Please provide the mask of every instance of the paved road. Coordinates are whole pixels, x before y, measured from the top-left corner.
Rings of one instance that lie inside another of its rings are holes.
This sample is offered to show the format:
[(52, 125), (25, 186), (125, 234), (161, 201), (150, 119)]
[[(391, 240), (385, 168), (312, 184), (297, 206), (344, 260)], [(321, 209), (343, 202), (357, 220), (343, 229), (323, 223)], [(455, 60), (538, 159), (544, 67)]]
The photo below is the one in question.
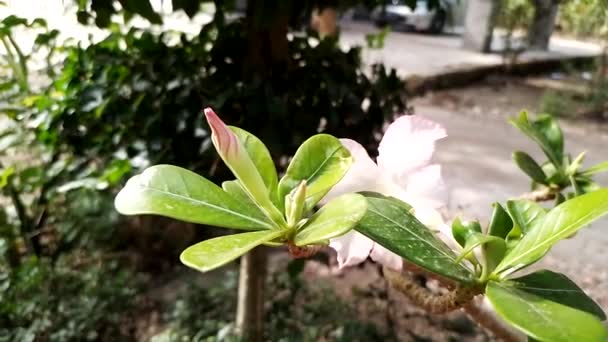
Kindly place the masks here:
[[(448, 132), (448, 137), (438, 143), (435, 159), (442, 165), (443, 174), (449, 190), (449, 205), (450, 213), (455, 215), (461, 213), (466, 218), (478, 218), (487, 221), (491, 213), (490, 203), (497, 200), (503, 202), (508, 199), (520, 195), (529, 189), (529, 183), (510, 158), (512, 151), (523, 150), (539, 158), (542, 154), (539, 149), (527, 139), (523, 139), (519, 132), (500, 117), (475, 115), (444, 110), (442, 108), (414, 103), (417, 114), (423, 115), (443, 124)], [(548, 266), (566, 273), (583, 283), (601, 303), (604, 307), (608, 309), (608, 287), (605, 282), (608, 278), (605, 249), (608, 244), (608, 219), (604, 218), (588, 228), (582, 230), (573, 238), (559, 242), (549, 254), (550, 258), (539, 266)], [(562, 122), (566, 140), (566, 150), (574, 154), (587, 151), (586, 166), (608, 159), (608, 130), (593, 124), (578, 124)], [(608, 174), (597, 178), (603, 186), (608, 186)]]

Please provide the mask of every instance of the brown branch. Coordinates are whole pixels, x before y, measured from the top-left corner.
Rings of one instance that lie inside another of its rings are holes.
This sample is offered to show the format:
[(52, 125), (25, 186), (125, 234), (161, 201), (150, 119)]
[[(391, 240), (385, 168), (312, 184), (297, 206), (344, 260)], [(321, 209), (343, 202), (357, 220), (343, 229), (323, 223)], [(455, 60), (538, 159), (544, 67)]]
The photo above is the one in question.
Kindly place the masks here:
[(540, 202), (554, 200), (556, 197), (556, 190), (548, 187), (544, 187), (544, 188), (527, 193), (523, 194), (518, 197), (518, 199), (531, 200), (529, 201)]
[(499, 340), (507, 342), (518, 342), (525, 339), (525, 335), (517, 331), (504, 323), (490, 310), (484, 307), (483, 302), (478, 302), (474, 300), (463, 306), (463, 308), (467, 315), (485, 329), (492, 333)]
[(389, 269), (385, 267), (383, 270), (385, 277), (392, 287), (405, 295), (418, 306), (434, 314), (440, 314), (452, 311), (462, 307), (473, 299), (476, 295), (481, 294), (481, 290), (476, 287), (464, 287), (458, 286), (444, 294), (434, 294), (425, 287), (419, 284), (409, 276)]

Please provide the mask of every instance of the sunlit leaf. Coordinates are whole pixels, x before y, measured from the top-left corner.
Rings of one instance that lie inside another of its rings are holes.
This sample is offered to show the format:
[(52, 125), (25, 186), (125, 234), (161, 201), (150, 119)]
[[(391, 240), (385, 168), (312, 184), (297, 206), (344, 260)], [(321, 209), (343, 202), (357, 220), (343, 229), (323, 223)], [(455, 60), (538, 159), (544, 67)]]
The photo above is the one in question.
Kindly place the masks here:
[(180, 258), (181, 262), (187, 266), (203, 272), (212, 270), (234, 260), (257, 246), (281, 236), (284, 232), (276, 230), (266, 230), (264, 231), (259, 231), (228, 235), (215, 238), (200, 242), (187, 248), (181, 253)]
[(350, 230), (362, 219), (366, 212), (367, 208), (367, 202), (364, 196), (357, 194), (345, 194), (332, 200), (325, 205), (307, 221), (307, 222), (297, 233), (294, 239), (295, 246), (303, 246), (309, 244), (313, 244), (343, 235)]
[(115, 200), (115, 207), (121, 213), (126, 215), (153, 214), (165, 216), (184, 221), (232, 228), (249, 230), (270, 229), (273, 225), (258, 208), (245, 201), (239, 200), (204, 178), (188, 170), (170, 165), (157, 165), (147, 169), (141, 174), (131, 178), (117, 196)]
[(587, 170), (582, 171), (581, 174), (588, 176), (593, 175), (597, 173), (606, 172), (608, 171), (608, 161), (604, 161), (587, 169)]
[(367, 197), (368, 207), (366, 214), (355, 229), (381, 245), (411, 262), (423, 268), (463, 283), (471, 283), (475, 280), (472, 272), (464, 266), (456, 262), (457, 257), (452, 250), (435, 236), (430, 229), (420, 222), (401, 204), (389, 199)]
[(544, 298), (518, 287), (517, 283), (509, 281), (502, 283), (491, 281), (486, 286), (486, 295), (496, 311), (502, 318), (528, 335), (539, 341), (552, 342), (592, 341), (606, 341), (607, 336), (605, 328), (598, 318), (586, 312), (575, 309)]
[(570, 236), (583, 227), (602, 216), (608, 213), (608, 189), (602, 189), (569, 200), (554, 208), (545, 215), (541, 222), (534, 224), (532, 228), (528, 231), (517, 245), (509, 252), (498, 266), (496, 270), (497, 273), (504, 272), (510, 273), (536, 261), (548, 252), (553, 245), (562, 239)]
[(352, 159), (348, 150), (344, 148), (338, 139), (330, 135), (324, 134), (318, 134), (308, 139), (300, 146), (279, 183), (279, 198), (284, 199), (302, 180), (306, 180), (307, 184), (306, 208), (310, 209), (337, 183), (342, 179), (352, 164)]
[(539, 205), (535, 202), (527, 200), (509, 200), (506, 204), (507, 210), (513, 221), (521, 230), (524, 235), (530, 230), (533, 225), (542, 220), (547, 212), (547, 210)]
[(229, 126), (243, 145), (250, 158), (260, 174), (264, 183), (269, 191), (271, 198), (276, 205), (279, 200), (277, 197), (277, 193), (278, 177), (274, 163), (270, 153), (267, 148), (261, 140), (252, 134), (244, 130), (237, 127)]

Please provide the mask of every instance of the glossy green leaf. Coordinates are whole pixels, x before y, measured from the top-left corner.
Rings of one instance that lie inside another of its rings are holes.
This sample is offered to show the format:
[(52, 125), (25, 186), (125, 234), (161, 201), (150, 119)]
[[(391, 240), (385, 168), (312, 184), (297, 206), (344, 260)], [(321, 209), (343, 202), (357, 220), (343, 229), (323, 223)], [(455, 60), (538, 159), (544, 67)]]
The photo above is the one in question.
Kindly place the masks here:
[(506, 243), (502, 238), (475, 232), (471, 232), (467, 238), (465, 245), (457, 260), (459, 261), (474, 250), (476, 248), (480, 246), (484, 246), (484, 250), (486, 251), (488, 259), (488, 266), (493, 269), (500, 261), (504, 255), (506, 250)]
[(562, 167), (563, 163), (563, 135), (557, 121), (548, 115), (540, 115), (535, 121), (529, 122), (527, 112), (522, 111), (518, 118), (510, 120), (511, 125), (512, 124), (537, 143), (554, 165)]
[(567, 201), (556, 207), (547, 213), (541, 222), (537, 223), (528, 231), (517, 245), (511, 250), (507, 254), (496, 270), (496, 272), (512, 272), (536, 261), (548, 252), (551, 247), (560, 240), (570, 236), (583, 227), (602, 216), (608, 213), (608, 189), (602, 189), (597, 191), (586, 194)]
[(283, 214), (276, 206), (272, 199), (272, 189), (268, 188), (256, 164), (252, 158), (259, 160), (260, 157), (250, 155), (250, 150), (261, 153), (259, 144), (255, 144), (256, 139), (242, 130), (241, 132), (243, 136), (252, 138), (244, 140), (249, 143), (247, 147), (245, 145), (233, 130), (228, 127), (224, 123), (211, 108), (205, 108), (204, 112), (212, 132), (211, 138), (212, 142), (221, 158), (238, 180), (251, 199), (255, 202), (262, 212), (272, 221), (282, 227), (286, 226), (285, 220)]
[(386, 195), (380, 193), (369, 191), (360, 191), (362, 192), (357, 192), (360, 194), (367, 198), (367, 197), (384, 199), (392, 201), (393, 203), (401, 205), (403, 208), (413, 214), (415, 214), (414, 211), (413, 207), (407, 203), (395, 197)]
[(512, 156), (513, 159), (517, 166), (525, 173), (534, 181), (541, 184), (546, 184), (547, 178), (540, 165), (530, 156), (526, 153), (521, 151), (515, 151)]
[(530, 230), (532, 226), (543, 219), (547, 212), (547, 210), (539, 205), (535, 202), (527, 200), (509, 200), (506, 204), (507, 210), (513, 221), (521, 230), (524, 235)]
[(330, 135), (324, 134), (318, 134), (308, 139), (300, 146), (287, 169), (285, 174), (279, 182), (279, 198), (284, 199), (302, 180), (306, 180), (307, 186), (306, 208), (310, 209), (337, 183), (342, 179), (352, 164), (352, 159), (348, 150), (344, 148), (338, 139)]
[(498, 202), (493, 203), (493, 211), (488, 228), (488, 234), (494, 236), (499, 237), (505, 239), (513, 227), (513, 222), (511, 218), (507, 212)]
[(469, 221), (463, 221), (458, 217), (453, 220), (452, 226), (452, 234), (454, 238), (463, 248), (466, 244), (468, 239), (472, 234), (477, 233), (481, 233), (482, 229), (480, 224), (477, 220)]
[(389, 199), (367, 197), (368, 209), (365, 215), (355, 229), (396, 254), (423, 268), (463, 283), (474, 283), (474, 276), (468, 268), (456, 261), (457, 257), (452, 250), (435, 236), (432, 231), (419, 221), (405, 208), (399, 203)]
[(588, 169), (581, 172), (582, 175), (588, 176), (593, 175), (597, 173), (606, 172), (608, 171), (608, 161), (604, 161), (591, 167)]
[(228, 126), (234, 133), (242, 144), (259, 173), (270, 194), (271, 198), (276, 205), (280, 207), (278, 204), (279, 200), (276, 192), (278, 183), (278, 178), (275, 166), (271, 155), (264, 143), (258, 138), (252, 134), (240, 128), (232, 126)]
[(541, 270), (512, 280), (512, 282), (520, 289), (546, 299), (583, 311), (587, 312), (597, 317), (601, 320), (605, 320), (606, 316), (604, 312), (598, 304), (585, 294), (586, 293), (571, 280), (562, 274), (546, 270)]
[(181, 253), (180, 258), (181, 262), (187, 266), (202, 272), (206, 272), (221, 266), (236, 259), (256, 247), (280, 236), (285, 233), (277, 230), (267, 230), (263, 231), (259, 231), (228, 235), (206, 240), (191, 246), (186, 249)]
[(222, 182), (222, 188), (223, 190), (239, 200), (250, 204), (255, 207), (256, 205), (246, 192), (238, 180), (231, 180)]
[(119, 212), (126, 215), (153, 214), (165, 216), (184, 221), (230, 228), (250, 230), (271, 229), (273, 225), (258, 208), (229, 194), (211, 182), (195, 173), (179, 167), (168, 165), (156, 165), (145, 170), (142, 174), (132, 177), (116, 197), (115, 206)]
[(368, 204), (365, 197), (358, 194), (345, 194), (332, 200), (325, 205), (307, 221), (307, 222), (297, 233), (294, 238), (295, 245), (301, 246), (318, 243), (344, 234), (350, 230), (362, 219), (366, 212)]
[(496, 311), (501, 317), (514, 326), (535, 339), (547, 342), (570, 342), (574, 341), (603, 342), (607, 337), (606, 330), (598, 318), (586, 312), (569, 307), (544, 298), (519, 288), (515, 282), (499, 282), (490, 281), (486, 288), (486, 295)]
[(302, 181), (299, 186), (293, 189), (285, 198), (285, 214), (287, 221), (288, 227), (295, 227), (299, 222), (303, 216), (305, 207), (306, 191), (306, 181)]

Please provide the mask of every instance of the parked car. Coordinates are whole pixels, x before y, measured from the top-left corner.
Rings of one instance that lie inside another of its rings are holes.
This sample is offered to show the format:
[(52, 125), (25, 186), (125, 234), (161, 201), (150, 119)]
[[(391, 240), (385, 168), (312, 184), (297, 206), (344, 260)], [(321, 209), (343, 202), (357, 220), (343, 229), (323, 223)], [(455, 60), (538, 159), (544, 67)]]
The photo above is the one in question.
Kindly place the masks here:
[(418, 0), (414, 9), (407, 5), (405, 0), (391, 0), (384, 6), (378, 6), (374, 8), (370, 16), (373, 21), (379, 26), (389, 26), (395, 30), (411, 30), (422, 31), (437, 34), (443, 32), (449, 16), (451, 16), (453, 4), (448, 0), (442, 0), (435, 2), (436, 6), (429, 6), (430, 2), (427, 0)]

